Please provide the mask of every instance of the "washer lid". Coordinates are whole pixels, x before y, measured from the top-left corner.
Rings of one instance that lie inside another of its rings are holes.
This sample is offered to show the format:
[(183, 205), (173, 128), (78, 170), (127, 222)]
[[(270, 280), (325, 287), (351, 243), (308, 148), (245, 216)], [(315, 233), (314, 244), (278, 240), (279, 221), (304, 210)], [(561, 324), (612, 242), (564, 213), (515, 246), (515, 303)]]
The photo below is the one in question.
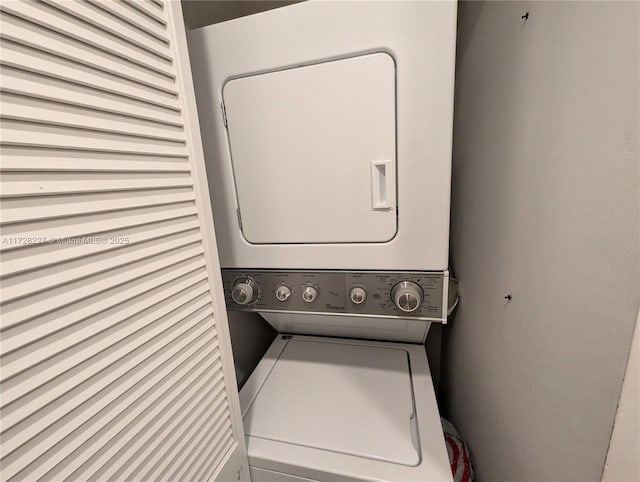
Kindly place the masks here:
[(408, 353), (400, 349), (315, 341), (291, 340), (285, 347), (246, 415), (244, 422), (246, 435), (324, 450), (416, 467), (420, 461), (419, 444), (415, 435), (415, 414)]

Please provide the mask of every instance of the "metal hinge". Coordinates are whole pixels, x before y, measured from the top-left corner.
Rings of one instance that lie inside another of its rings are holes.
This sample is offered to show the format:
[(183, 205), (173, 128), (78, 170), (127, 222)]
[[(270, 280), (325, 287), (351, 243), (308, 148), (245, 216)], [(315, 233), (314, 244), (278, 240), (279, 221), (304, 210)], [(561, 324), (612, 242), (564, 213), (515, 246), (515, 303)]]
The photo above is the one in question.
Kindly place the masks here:
[(227, 127), (228, 124), (227, 119), (226, 109), (224, 104), (222, 101), (221, 106), (221, 107), (223, 122), (225, 127)]
[(242, 225), (241, 214), (239, 208), (236, 210), (238, 222), (241, 232), (242, 230)]

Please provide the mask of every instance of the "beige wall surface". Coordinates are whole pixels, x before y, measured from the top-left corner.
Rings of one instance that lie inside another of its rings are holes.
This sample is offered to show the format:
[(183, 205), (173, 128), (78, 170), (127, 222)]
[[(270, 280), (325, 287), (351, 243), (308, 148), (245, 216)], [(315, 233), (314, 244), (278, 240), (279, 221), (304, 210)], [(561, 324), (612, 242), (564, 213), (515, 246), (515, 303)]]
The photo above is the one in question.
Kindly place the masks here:
[(602, 480), (604, 482), (635, 482), (640, 480), (640, 333), (640, 313), (639, 313), (625, 375), (610, 445)]
[(454, 270), (460, 281), (462, 299), (448, 337), (445, 377), (449, 414), (470, 445), (480, 482), (523, 481), (595, 481), (601, 478), (635, 322), (640, 291), (638, 118), (639, 98), (639, 2), (463, 2), (460, 6), (454, 147), (451, 251)]

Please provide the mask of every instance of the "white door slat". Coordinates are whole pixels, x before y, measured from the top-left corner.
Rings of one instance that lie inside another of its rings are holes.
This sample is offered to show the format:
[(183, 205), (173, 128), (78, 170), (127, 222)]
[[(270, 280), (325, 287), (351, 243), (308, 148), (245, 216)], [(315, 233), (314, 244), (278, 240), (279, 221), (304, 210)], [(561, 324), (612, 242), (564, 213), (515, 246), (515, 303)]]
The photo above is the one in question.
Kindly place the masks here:
[[(53, 445), (60, 440), (66, 438), (65, 443), (67, 455), (74, 451), (74, 445), (79, 445), (91, 457), (90, 446), (86, 443), (87, 433), (83, 433), (83, 423), (91, 422), (93, 417), (97, 426), (103, 424), (98, 433), (107, 431), (110, 427), (117, 427), (122, 429), (121, 424), (115, 423), (119, 418), (127, 420), (138, 415), (140, 411), (151, 408), (148, 400), (158, 388), (162, 388), (157, 377), (154, 376), (155, 380), (150, 378), (126, 392), (120, 398), (111, 401), (111, 406), (105, 408), (99, 420), (86, 410), (83, 417), (74, 417), (73, 424), (68, 424), (68, 413), (64, 415), (44, 431), (38, 433), (37, 438), (26, 441), (31, 445), (37, 441), (36, 449), (41, 447), (45, 448), (49, 445)], [(175, 382), (169, 386), (164, 390), (176, 389), (183, 385), (192, 383), (203, 376), (205, 371), (213, 365), (210, 360), (212, 351), (206, 344), (196, 340), (197, 344), (190, 346), (192, 352), (190, 357), (175, 367), (175, 361), (171, 362), (164, 371), (156, 371), (157, 375), (165, 375), (165, 382)], [(58, 449), (56, 457), (47, 452), (50, 470), (58, 465), (59, 461), (58, 456), (62, 455)], [(164, 392), (161, 396), (151, 399), (151, 403), (170, 402), (171, 398), (166, 397)], [(122, 409), (129, 417), (123, 417)], [(138, 409), (131, 414), (131, 408)], [(77, 465), (69, 467), (74, 471)], [(207, 336), (206, 341), (212, 341)], [(147, 402), (141, 406), (140, 402)], [(178, 389), (176, 395), (180, 394)]]
[[(135, 209), (121, 213), (88, 214), (84, 216), (80, 216), (71, 224), (63, 225), (57, 220), (35, 222), (24, 225), (18, 224), (6, 226), (3, 230), (3, 237), (39, 238), (40, 243), (52, 242), (52, 240), (60, 240), (71, 239), (83, 236), (87, 237), (108, 231), (141, 225), (162, 220), (189, 216), (197, 214), (196, 207), (191, 203), (183, 203), (167, 207), (151, 207)], [(20, 248), (24, 246), (1, 246), (6, 249)], [(92, 243), (91, 239), (85, 241)]]
[[(172, 386), (166, 397), (158, 398), (144, 412), (139, 408), (135, 411), (131, 410), (115, 424), (104, 427), (100, 436), (83, 445), (82, 449), (90, 453), (89, 461), (98, 457), (107, 458), (107, 454), (117, 452), (123, 439), (131, 438), (139, 434), (142, 429), (149, 430), (157, 423), (157, 419), (163, 417), (164, 424), (162, 428), (166, 429), (169, 422), (168, 417), (178, 418), (182, 411), (192, 409), (192, 400), (198, 400), (207, 395), (209, 391), (207, 384), (212, 378), (210, 372), (216, 369), (209, 363), (210, 352), (205, 352), (201, 364), (196, 366), (192, 372), (187, 373), (184, 379), (179, 379), (177, 383)], [(81, 475), (79, 471), (85, 468), (86, 463), (76, 458), (65, 464), (61, 463), (44, 476), (50, 480), (86, 480), (93, 474), (89, 473)], [(202, 408), (198, 414), (202, 414)]]
[(172, 53), (167, 43), (153, 37), (151, 37), (128, 25), (123, 23), (109, 14), (85, 1), (77, 0), (67, 0), (62, 2), (54, 0), (40, 0), (51, 6), (83, 20), (141, 48), (153, 53), (169, 61), (173, 61)]
[(174, 82), (169, 78), (147, 68), (139, 67), (121, 58), (108, 54), (103, 51), (83, 45), (79, 45), (77, 41), (58, 35), (51, 31), (36, 27), (13, 16), (6, 14), (0, 19), (0, 36), (5, 39), (59, 56), (98, 70), (104, 71), (173, 95), (177, 95)]
[(124, 0), (124, 3), (132, 8), (136, 9), (154, 20), (162, 25), (166, 25), (167, 23), (163, 13), (158, 8), (151, 4), (145, 1), (141, 0)]
[[(213, 388), (216, 382), (222, 380), (222, 374), (218, 368), (215, 374), (209, 380), (207, 384), (208, 393), (202, 393), (193, 403), (193, 408), (185, 406), (185, 410), (170, 421), (164, 436), (158, 430), (138, 439), (133, 439), (127, 446), (123, 447), (124, 452), (122, 457), (124, 461), (120, 467), (108, 461), (101, 460), (102, 464), (92, 475), (93, 480), (132, 480), (131, 474), (135, 470), (141, 470), (151, 464), (156, 464), (158, 460), (165, 458), (167, 453), (172, 447), (169, 443), (172, 438), (170, 434), (177, 430), (181, 429), (180, 438), (194, 428), (194, 424), (200, 423), (200, 414), (204, 412), (197, 407), (203, 404), (205, 395), (209, 400), (211, 407), (217, 408), (224, 399), (224, 390), (217, 390)], [(87, 468), (85, 473), (89, 474), (92, 468)], [(221, 367), (218, 361), (215, 367)], [(165, 416), (159, 424), (165, 422)], [(80, 478), (84, 474), (77, 474)]]
[(54, 272), (48, 269), (32, 271), (21, 275), (2, 280), (0, 284), (2, 291), (2, 299), (1, 304), (6, 304), (17, 299), (41, 292), (97, 274), (107, 270), (127, 265), (134, 262), (162, 254), (174, 249), (178, 249), (188, 245), (199, 244), (201, 240), (199, 233), (195, 232), (189, 232), (166, 237), (154, 242), (148, 242), (137, 245), (124, 247), (113, 253), (109, 252), (100, 254), (88, 259), (87, 258), (67, 263)]
[(192, 439), (187, 441), (189, 445), (201, 447), (198, 451), (189, 451), (181, 450), (178, 452), (180, 456), (173, 459), (169, 458), (165, 466), (165, 470), (155, 477), (151, 474), (145, 474), (144, 480), (202, 480), (197, 478), (193, 478), (193, 471), (186, 470), (199, 465), (204, 454), (209, 454), (211, 445), (220, 438), (224, 438), (230, 430), (230, 422), (226, 416), (227, 407), (224, 404), (214, 415), (208, 423), (202, 427), (199, 434), (195, 435)]
[[(131, 286), (122, 287), (114, 292), (107, 294), (107, 298), (103, 297), (91, 298), (79, 303), (70, 310), (60, 313), (49, 313), (40, 319), (24, 320), (25, 326), (21, 326), (17, 323), (13, 325), (3, 322), (3, 329), (17, 328), (10, 338), (2, 342), (7, 344), (7, 350), (13, 349), (17, 346), (21, 346), (39, 338), (38, 325), (49, 328), (49, 333), (54, 333), (89, 318), (97, 312), (113, 309), (119, 303), (127, 303), (127, 306), (122, 308), (122, 313), (126, 309), (130, 310), (147, 308), (146, 299), (138, 300), (138, 296), (145, 294), (147, 298), (151, 299), (158, 293), (149, 293), (158, 286), (153, 283), (153, 278)], [(155, 275), (161, 285), (175, 283), (175, 285), (184, 289), (193, 286), (204, 278), (202, 270), (193, 270), (193, 264), (188, 264), (181, 269)], [(120, 321), (120, 313), (116, 312), (113, 316)], [(162, 292), (166, 297), (166, 290), (162, 289), (157, 292)], [(96, 305), (96, 310), (92, 310), (92, 304)], [(6, 402), (3, 397), (2, 403)]]
[[(124, 357), (143, 346), (140, 342), (142, 333), (137, 338), (125, 340), (127, 343), (119, 343), (117, 346), (95, 356), (91, 355), (83, 359), (84, 363), (76, 365), (73, 369), (66, 373), (64, 378), (68, 380), (72, 374), (76, 380), (84, 379), (88, 380), (97, 375), (102, 371), (124, 359)], [(11, 420), (12, 426), (3, 427), (3, 439), (6, 443), (5, 448), (8, 454), (42, 431), (42, 423), (32, 423), (44, 414), (37, 411), (22, 420), (15, 417), (21, 412), (14, 412)], [(164, 337), (179, 323), (183, 324), (182, 329), (188, 329), (187, 325), (194, 326), (198, 324), (210, 314), (200, 311), (180, 318), (173, 317), (164, 321), (158, 330), (157, 326), (152, 326), (155, 330), (146, 330), (150, 340), (165, 333)], [(59, 401), (51, 400), (55, 406), (49, 414), (57, 420), (61, 418), (72, 410), (74, 405), (79, 405), (83, 402), (78, 398), (73, 400), (64, 398)], [(23, 378), (27, 379), (33, 387), (32, 390), (43, 387), (27, 377), (33, 373), (26, 373)], [(87, 398), (87, 391), (83, 390), (75, 395)], [(91, 366), (87, 361), (91, 359), (97, 361), (96, 366)], [(20, 395), (11, 398), (16, 401)], [(32, 399), (34, 395), (30, 394), (28, 398)], [(70, 387), (70, 390), (74, 390), (75, 385)], [(12, 386), (16, 386), (15, 382)]]
[[(114, 243), (102, 244), (88, 243), (84, 244), (46, 243), (12, 251), (6, 251), (2, 253), (2, 270), (0, 276), (12, 276), (40, 268), (44, 268), (66, 262), (72, 262), (90, 256), (121, 249), (123, 245)], [(163, 220), (148, 224), (101, 232), (102, 236), (108, 239), (120, 239), (125, 238), (128, 242), (127, 246), (134, 246), (139, 243), (157, 240), (163, 237), (198, 229), (198, 222), (194, 215), (178, 219)]]
[[(180, 352), (189, 341), (179, 346), (176, 341), (192, 336), (194, 330), (200, 333), (208, 318), (192, 317), (183, 322), (175, 324), (153, 339), (149, 339), (150, 343), (139, 344), (135, 348), (119, 358), (113, 360), (89, 378), (70, 377), (78, 370), (73, 370), (60, 377), (63, 387), (51, 386), (54, 379), (40, 386), (35, 390), (25, 394), (17, 400), (21, 403), (10, 404), (3, 407), (9, 422), (6, 432), (7, 438), (3, 435), (3, 441), (9, 441), (23, 432), (27, 426), (40, 419), (43, 415), (47, 415), (51, 422), (55, 422), (73, 411), (74, 406), (81, 406), (111, 385), (111, 391), (117, 392), (115, 384), (127, 384), (131, 381), (124, 377), (129, 371), (132, 377), (138, 372), (142, 375), (166, 361), (162, 348)], [(45, 405), (36, 397), (45, 393), (49, 411), (43, 413), (39, 409)], [(211, 343), (215, 339), (215, 335), (209, 335), (205, 332), (205, 338)], [(41, 422), (35, 424), (35, 429), (40, 432), (44, 426)], [(48, 389), (53, 389), (58, 396), (54, 399)], [(196, 340), (199, 344), (202, 337)], [(16, 443), (15, 448), (22, 444)]]
[(96, 6), (108, 12), (119, 19), (123, 22), (137, 30), (151, 37), (167, 44), (170, 42), (166, 31), (166, 26), (158, 23), (147, 16), (132, 8), (118, 1), (114, 1), (106, 2), (98, 0), (86, 0)]
[(126, 115), (103, 112), (91, 108), (81, 107), (44, 100), (40, 100), (13, 94), (5, 94), (0, 105), (0, 114), (2, 118), (28, 122), (34, 122), (64, 127), (71, 127), (94, 130), (108, 133), (127, 134), (139, 136), (180, 142), (184, 139), (184, 135), (180, 127), (172, 126), (135, 118)]
[(40, 199), (26, 198), (5, 199), (3, 214), (0, 225), (6, 225), (14, 223), (66, 217), (91, 213), (100, 213), (112, 211), (195, 201), (192, 191), (185, 189), (168, 190), (168, 189), (164, 192), (160, 190), (134, 191), (128, 196), (120, 192), (101, 194), (81, 194), (53, 196), (46, 200), (49, 210), (42, 211)]
[(17, 181), (6, 178), (11, 175), (7, 172), (0, 183), (1, 197), (17, 197), (62, 194), (113, 191), (128, 191), (133, 190), (176, 187), (187, 187), (193, 185), (189, 176), (172, 178), (144, 179), (119, 180), (65, 181)]
[[(137, 464), (147, 454), (158, 449), (153, 443), (160, 438), (163, 433), (176, 434), (188, 429), (188, 420), (193, 419), (200, 420), (201, 417), (209, 413), (208, 408), (215, 405), (217, 401), (209, 402), (213, 399), (210, 387), (211, 381), (220, 374), (212, 374), (202, 378), (202, 385), (195, 385), (188, 395), (183, 397), (186, 401), (179, 409), (162, 411), (149, 423), (141, 430), (123, 440), (119, 437), (115, 437), (96, 454), (68, 476), (68, 480), (106, 480), (112, 477), (105, 472), (110, 468), (115, 470), (127, 467), (127, 461), (133, 458), (133, 463)], [(113, 463), (113, 458), (123, 461), (117, 464)], [(58, 473), (53, 473), (51, 477), (55, 477)], [(121, 477), (117, 480), (124, 480), (126, 477)]]
[[(201, 287), (196, 297), (191, 293), (183, 293), (164, 302), (159, 307), (155, 307), (135, 316), (130, 320), (126, 320), (107, 327), (84, 326), (80, 331), (78, 340), (70, 339), (68, 330), (56, 333), (52, 338), (51, 352), (47, 358), (46, 347), (47, 339), (38, 340), (33, 345), (33, 357), (28, 358), (30, 365), (16, 363), (24, 353), (17, 350), (3, 357), (3, 368), (7, 370), (6, 380), (7, 400), (2, 402), (9, 404), (25, 394), (37, 389), (43, 384), (32, 376), (34, 372), (29, 370), (39, 370), (38, 365), (46, 362), (45, 367), (52, 372), (52, 378), (64, 375), (68, 378), (73, 373), (74, 378), (89, 378), (126, 354), (138, 345), (143, 336), (152, 338), (176, 323), (181, 322), (191, 316), (206, 316), (212, 313), (209, 305), (210, 301)], [(31, 351), (31, 345), (21, 348)], [(91, 364), (84, 363), (91, 358)]]
[(31, 123), (22, 123), (10, 120), (2, 120), (0, 127), (3, 133), (3, 142), (7, 145), (68, 149), (75, 149), (87, 151), (116, 152), (139, 154), (184, 156), (185, 148), (180, 143), (135, 137), (118, 134), (110, 134), (75, 128), (53, 126)]
[(55, 288), (50, 291), (33, 295), (28, 298), (22, 298), (3, 305), (1, 311), (4, 323), (9, 326), (61, 309), (77, 301), (99, 294), (104, 291), (116, 289), (131, 282), (157, 272), (168, 266), (172, 268), (194, 270), (204, 265), (200, 256), (203, 252), (202, 246), (200, 245), (183, 251), (178, 250), (175, 254), (135, 267), (131, 270), (120, 268), (113, 273), (95, 276), (92, 282), (87, 281), (74, 283), (67, 287)]
[[(224, 468), (230, 464), (233, 459), (239, 456), (242, 457), (242, 453), (238, 454), (239, 449), (239, 445), (231, 434), (227, 439), (224, 447), (219, 452), (218, 456), (212, 457), (208, 466), (201, 479), (209, 481), (214, 480), (230, 480), (229, 475)], [(238, 471), (231, 480), (241, 482), (240, 475), (240, 471)], [(221, 472), (221, 466), (225, 471), (223, 475)], [(245, 481), (249, 481), (248, 477)]]
[[(181, 360), (176, 354), (207, 333), (202, 323), (190, 328), (177, 337), (178, 342), (169, 347), (164, 346), (152, 353), (139, 354), (148, 364), (137, 366), (130, 370), (126, 375), (123, 387), (118, 390), (104, 390), (93, 395), (92, 403), (80, 405), (75, 411), (71, 420), (66, 421), (65, 428), (69, 430), (78, 427), (111, 403), (120, 400), (124, 401), (123, 393), (132, 389), (134, 394), (143, 387), (149, 388), (174, 368)], [(16, 476), (21, 479), (32, 480), (42, 478), (46, 472), (55, 466), (60, 459), (68, 455), (82, 445), (82, 441), (74, 440), (65, 440), (64, 444), (60, 443), (53, 445), (51, 440), (39, 437), (22, 446), (19, 451), (9, 453), (3, 459), (3, 471), (8, 474), (9, 478)], [(96, 429), (100, 430), (103, 420), (97, 419), (94, 423)], [(27, 463), (36, 454), (44, 455)], [(160, 369), (158, 365), (163, 365), (165, 369)], [(193, 356), (189, 351), (187, 356)], [(152, 365), (148, 359), (153, 359)], [(141, 372), (135, 372), (142, 367)], [(30, 452), (21, 457), (26, 451)]]
[[(186, 467), (185, 477), (191, 478), (187, 480), (205, 480), (201, 477), (211, 462), (214, 462), (217, 457), (210, 457), (211, 454), (225, 453), (231, 446), (233, 442), (232, 438), (231, 423), (228, 417), (222, 424), (211, 431), (199, 453), (193, 464)], [(183, 468), (178, 469), (182, 472)]]
[(148, 68), (171, 78), (175, 78), (174, 68), (169, 61), (132, 45), (117, 37), (105, 35), (103, 31), (84, 22), (49, 6), (43, 3), (30, 1), (14, 1), (12, 2), (3, 2), (0, 6), (0, 10), (37, 24), (45, 25), (50, 29), (102, 50), (123, 58), (142, 67)]
[[(128, 300), (124, 300), (122, 307), (112, 306), (106, 309), (107, 313), (76, 319), (65, 319), (58, 328), (51, 321), (51, 317), (45, 318), (44, 323), (48, 324), (55, 339), (69, 335), (69, 331), (79, 330), (79, 339), (89, 338), (98, 334), (107, 327), (119, 325), (124, 322), (148, 324), (154, 322), (147, 317), (155, 315), (158, 322), (170, 313), (169, 306), (181, 307), (183, 303), (197, 298), (206, 292), (203, 286), (203, 276), (196, 274), (178, 279), (168, 283), (165, 287), (150, 292), (148, 298)], [(37, 332), (31, 322), (25, 329), (19, 330), (3, 341), (7, 346), (7, 363), (11, 362), (17, 355), (11, 355), (16, 351), (29, 346), (31, 342), (45, 344), (47, 339)], [(34, 394), (35, 402), (51, 401), (73, 387), (77, 383), (78, 377), (63, 377), (57, 381), (55, 387)], [(7, 414), (5, 428), (9, 427), (26, 417), (28, 410), (23, 406)], [(13, 391), (15, 397), (21, 397), (40, 386), (37, 379), (23, 391)], [(3, 409), (14, 401), (8, 394), (2, 398)], [(18, 384), (7, 380), (7, 390)], [(193, 293), (184, 293), (185, 290), (193, 290)], [(96, 370), (100, 366), (96, 360)], [(102, 353), (99, 358), (108, 355)], [(127, 317), (134, 318), (127, 321)], [(153, 302), (159, 306), (154, 306)]]
[(95, 164), (95, 158), (75, 156), (75, 158), (68, 158), (62, 159), (44, 155), (36, 156), (1, 154), (0, 171), (4, 172), (17, 171), (23, 172), (30, 171), (62, 172), (66, 171), (81, 172), (149, 172), (153, 173), (166, 172), (189, 172), (188, 164), (183, 161), (176, 162), (170, 161), (140, 160), (134, 161), (117, 159), (111, 159), (104, 163)]
[[(100, 90), (120, 96), (125, 103), (128, 99), (135, 99), (141, 102), (159, 106), (178, 112), (180, 111), (180, 106), (176, 96), (165, 92), (156, 90), (145, 85), (103, 71), (97, 70), (80, 63), (56, 57), (46, 52), (11, 42), (0, 41), (0, 50), (2, 54), (0, 58), (0, 64), (50, 77), (96, 90)], [(69, 96), (73, 98), (73, 93), (69, 91)]]
[(3, 81), (0, 87), (0, 91), (88, 108), (98, 111), (109, 112), (163, 123), (174, 126), (181, 126), (180, 117), (177, 112), (146, 103), (86, 87), (27, 72), (9, 67), (4, 67)]
[(231, 423), (229, 420), (229, 427), (226, 434), (222, 437), (218, 437), (218, 441), (215, 446), (209, 449), (209, 453), (215, 453), (215, 456), (205, 460), (202, 467), (197, 474), (198, 480), (211, 480), (214, 472), (228, 459), (233, 450), (237, 447), (237, 443), (234, 441), (231, 427)]
[[(207, 439), (206, 444), (201, 450), (195, 465), (186, 467), (185, 477), (189, 480), (203, 480), (202, 475), (203, 471), (207, 469), (209, 463), (213, 463), (220, 458), (218, 454), (224, 454), (230, 449), (233, 443), (231, 427), (231, 422), (228, 417), (223, 423), (212, 431)], [(205, 452), (210, 455), (215, 453), (215, 456), (203, 460), (202, 456)], [(181, 473), (185, 468), (180, 468)]]
[(149, 459), (135, 466), (133, 471), (129, 472), (127, 476), (128, 480), (180, 480), (178, 479), (162, 478), (158, 476), (154, 477), (153, 474), (157, 472), (157, 467), (170, 461), (173, 465), (181, 463), (189, 463), (181, 455), (188, 455), (194, 452), (185, 452), (184, 447), (203, 445), (197, 442), (206, 431), (211, 429), (212, 425), (224, 422), (220, 419), (228, 409), (225, 399), (213, 409), (212, 416), (204, 420), (193, 419), (185, 432), (185, 436), (177, 438), (177, 443), (168, 447), (163, 447), (162, 453), (165, 457), (156, 457), (152, 458), (157, 462), (152, 467), (156, 472), (150, 472), (148, 467)]
[[(176, 477), (175, 474), (169, 474), (169, 469), (179, 469), (189, 464), (188, 456), (195, 457), (195, 453), (184, 450), (184, 448), (193, 445), (202, 447), (206, 446), (203, 440), (213, 433), (223, 434), (221, 428), (226, 426), (227, 420), (219, 415), (217, 418), (213, 418), (198, 428), (196, 432), (192, 434), (191, 439), (183, 440), (169, 449), (165, 458), (160, 460), (148, 471), (137, 471), (132, 474), (134, 479), (145, 480), (191, 480), (184, 478)], [(193, 439), (200, 440), (194, 444)]]
[(170, 156), (86, 151), (71, 149), (52, 149), (36, 147), (2, 145), (0, 149), (0, 170), (5, 172), (14, 171), (30, 172), (45, 171), (56, 173), (68, 171), (82, 173), (145, 173), (190, 172), (188, 159), (181, 156)]
[(0, 3), (0, 255), (0, 390), (0, 478), (9, 482), (27, 480), (133, 480), (153, 474), (160, 478), (209, 479), (222, 482), (240, 472), (249, 473), (222, 285), (183, 22), (180, 4), (158, 0), (27, 0)]

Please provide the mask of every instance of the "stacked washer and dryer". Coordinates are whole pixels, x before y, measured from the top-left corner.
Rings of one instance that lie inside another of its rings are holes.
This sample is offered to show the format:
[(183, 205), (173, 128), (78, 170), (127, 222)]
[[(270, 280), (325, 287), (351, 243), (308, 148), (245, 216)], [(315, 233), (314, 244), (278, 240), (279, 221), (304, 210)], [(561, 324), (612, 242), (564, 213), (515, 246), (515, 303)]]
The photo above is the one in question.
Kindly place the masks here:
[(227, 308), (259, 313), (280, 332), (240, 393), (252, 481), (451, 481), (451, 472), (423, 342), (431, 324), (447, 322), (449, 214), (456, 13), (456, 2), (340, 2), (310, 1), (197, 29), (190, 33), (189, 41)]

